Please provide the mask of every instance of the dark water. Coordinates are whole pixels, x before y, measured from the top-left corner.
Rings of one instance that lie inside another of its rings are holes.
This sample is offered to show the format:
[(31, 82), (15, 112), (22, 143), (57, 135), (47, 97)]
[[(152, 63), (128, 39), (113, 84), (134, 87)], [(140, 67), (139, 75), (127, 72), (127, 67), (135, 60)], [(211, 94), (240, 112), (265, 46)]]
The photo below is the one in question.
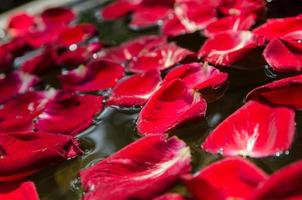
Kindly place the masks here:
[[(75, 159), (67, 161), (58, 165), (48, 167), (31, 178), (36, 184), (41, 200), (59, 200), (63, 199), (68, 200), (80, 199), (82, 192), (81, 185), (78, 176), (79, 170), (87, 167), (98, 161), (103, 159), (130, 143), (139, 137), (135, 128), (135, 121), (139, 110), (135, 109), (124, 110), (116, 108), (108, 107), (101, 114), (90, 129), (79, 135), (82, 147), (85, 149), (85, 154)], [(229, 81), (227, 85), (218, 91), (209, 91), (203, 94), (208, 102), (208, 108), (206, 118), (191, 123), (177, 129), (169, 134), (176, 135), (182, 139), (191, 147), (193, 171), (196, 171), (221, 157), (216, 155), (211, 155), (202, 151), (200, 147), (202, 142), (206, 137), (215, 127), (244, 103), (244, 99), (246, 95), (251, 89), (274, 80), (282, 77), (267, 70), (266, 64), (261, 55), (261, 49), (257, 49), (247, 58), (231, 68), (221, 68), (221, 70), (229, 73)], [(83, 13), (80, 21), (85, 22), (91, 22), (96, 24), (100, 33), (99, 38), (107, 44), (112, 45), (118, 44), (128, 39), (144, 34), (157, 33), (156, 29), (139, 32), (133, 32), (127, 28), (128, 19), (126, 18), (113, 22), (107, 22), (101, 23), (95, 18), (94, 14), (98, 7), (97, 4), (95, 9), (89, 10)], [(302, 146), (301, 123), (302, 117), (301, 113), (297, 113), (296, 119), (297, 125), (295, 142), (287, 154), (261, 159), (250, 159), (255, 163), (269, 173), (270, 173), (289, 163), (302, 158)], [(280, 0), (269, 3), (269, 7), (266, 16), (271, 17), (282, 17), (294, 15), (302, 11), (301, 1), (288, 1)], [(171, 39), (182, 46), (194, 50), (198, 50), (204, 40), (198, 33), (193, 34)], [(185, 188), (180, 184), (171, 190), (186, 194)]]

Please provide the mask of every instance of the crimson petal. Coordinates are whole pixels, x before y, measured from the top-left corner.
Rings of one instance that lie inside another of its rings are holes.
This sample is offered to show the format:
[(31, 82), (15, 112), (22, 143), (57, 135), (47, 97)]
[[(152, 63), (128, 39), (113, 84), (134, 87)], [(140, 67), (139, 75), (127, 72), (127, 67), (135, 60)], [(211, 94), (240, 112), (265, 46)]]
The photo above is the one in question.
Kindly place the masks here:
[(34, 183), (29, 181), (25, 181), (27, 182), (20, 182), (22, 183), (17, 182), (7, 183), (0, 184), (0, 199), (6, 200), (4, 199), (11, 200), (39, 200), (38, 194), (35, 187)]
[(138, 5), (143, 1), (141, 0), (136, 1), (126, 0), (117, 0), (117, 1), (106, 6), (100, 10), (100, 17), (104, 20), (113, 20), (123, 16), (129, 13), (130, 12), (135, 10)]
[(223, 14), (228, 15), (237, 15), (258, 14), (258, 15), (262, 13), (265, 9), (266, 8), (266, 4), (264, 0), (222, 0), (220, 5), (219, 8), (219, 9)]
[(182, 196), (182, 195), (174, 193), (168, 193), (163, 195), (162, 195), (153, 199), (154, 200), (185, 200), (187, 199)]
[(161, 77), (159, 72), (157, 71), (150, 71), (140, 74), (136, 74), (125, 78), (120, 81), (113, 89), (112, 93), (108, 101), (108, 105), (115, 105), (124, 107), (124, 106), (128, 107), (135, 106), (141, 106), (145, 104), (146, 102), (154, 92), (158, 89), (161, 82)]
[(8, 50), (10, 49), (2, 48), (0, 46), (0, 73), (6, 72), (10, 70), (12, 66), (14, 59), (14, 58), (10, 51)]
[(245, 105), (231, 115), (216, 128), (213, 131), (206, 139), (202, 146), (205, 151), (215, 154), (218, 153), (224, 156), (235, 156), (240, 155), (254, 157), (263, 157), (277, 155), (286, 151), (290, 148), (293, 140), (295, 129), (295, 115), (294, 111), (285, 107), (271, 107), (267, 105), (259, 103), (256, 101), (248, 101)]
[(98, 91), (110, 88), (114, 86), (117, 82), (124, 74), (124, 68), (117, 64), (108, 61), (100, 60), (93, 60), (86, 66), (80, 66), (77, 68), (60, 76), (61, 81), (64, 89), (73, 90), (84, 92), (91, 91)]
[(170, 81), (178, 78), (184, 81), (188, 88), (190, 88), (200, 90), (207, 88), (216, 88), (222, 84), (227, 80), (229, 74), (220, 72), (219, 70), (207, 64), (205, 64), (194, 62), (196, 63), (192, 63), (179, 66), (169, 72), (166, 76), (164, 80), (165, 81)]
[[(0, 133), (0, 145), (1, 149), (0, 156), (0, 181), (4, 181), (19, 180), (24, 178), (30, 175), (47, 166), (51, 163), (60, 161), (74, 157), (82, 152), (79, 147), (79, 142), (70, 136), (52, 134), (36, 132), (23, 132), (19, 133)], [(20, 151), (16, 151), (17, 148)]]
[(184, 82), (179, 79), (175, 79), (165, 84), (158, 90), (153, 94), (141, 111), (139, 115), (137, 123), (137, 127), (139, 132), (144, 135), (149, 134), (161, 133), (165, 133), (170, 130), (183, 123), (194, 119), (202, 117), (205, 115), (206, 107), (206, 102), (200, 95), (187, 87)]
[(58, 28), (58, 26), (64, 26), (70, 24), (75, 18), (75, 13), (71, 10), (73, 9), (62, 7), (52, 7), (54, 8), (49, 8), (45, 10), (41, 13), (41, 17), (44, 23), (49, 27)]
[(184, 176), (185, 183), (189, 190), (196, 199), (201, 200), (210, 200), (233, 199), (248, 199), (253, 193), (256, 188), (261, 185), (261, 183), (267, 179), (268, 177), (263, 171), (256, 166), (244, 159), (240, 158), (229, 158), (222, 160), (218, 161), (208, 166), (200, 171), (195, 175), (193, 177), (189, 176)]
[(7, 28), (9, 32), (13, 37), (20, 36), (21, 36), (33, 30), (36, 24), (35, 19), (33, 16), (31, 16), (24, 12), (20, 12), (22, 13), (18, 13), (10, 17), (7, 27)]
[(247, 95), (247, 99), (258, 100), (262, 101), (269, 102), (276, 105), (283, 106), (293, 107), (295, 109), (302, 109), (302, 75), (297, 75), (299, 76), (295, 76), (283, 79), (258, 87), (253, 90)]
[(86, 192), (83, 199), (88, 200), (97, 198), (105, 200), (118, 199), (122, 200), (131, 199), (150, 199), (156, 196), (170, 187), (178, 180), (180, 175), (189, 172), (190, 168), (190, 151), (184, 142), (175, 137), (167, 139), (165, 137), (157, 135), (144, 137), (127, 146), (118, 152), (112, 155), (106, 159), (101, 161), (92, 167), (81, 171), (80, 174), (83, 185)]

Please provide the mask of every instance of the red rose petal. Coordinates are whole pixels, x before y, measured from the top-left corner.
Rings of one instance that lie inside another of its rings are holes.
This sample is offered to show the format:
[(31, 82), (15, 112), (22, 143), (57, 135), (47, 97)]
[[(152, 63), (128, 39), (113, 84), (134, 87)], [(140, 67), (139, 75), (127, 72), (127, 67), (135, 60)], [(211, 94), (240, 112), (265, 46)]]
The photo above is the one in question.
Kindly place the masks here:
[(253, 30), (253, 33), (256, 35), (262, 36), (266, 39), (269, 40), (280, 37), (292, 32), (301, 30), (302, 28), (302, 16), (299, 16), (295, 17), (279, 18), (271, 19), (267, 20), (267, 22)]
[(154, 93), (146, 104), (141, 111), (138, 118), (137, 125), (138, 130), (141, 134), (145, 135), (147, 134), (164, 133), (187, 121), (205, 116), (206, 106), (206, 102), (200, 95), (196, 93), (192, 90), (186, 87), (185, 83), (179, 79), (175, 79), (165, 84), (158, 90)]
[(10, 70), (12, 67), (12, 66), (14, 59), (13, 55), (10, 53), (9, 49), (3, 48), (0, 47), (0, 73), (6, 72)]
[(44, 46), (50, 46), (56, 41), (58, 37), (65, 29), (63, 28), (59, 28), (57, 29), (50, 29), (39, 31), (34, 32), (29, 34), (27, 34), (25, 38), (21, 38), (26, 42), (26, 45), (28, 45), (35, 49), (40, 48)]
[(220, 72), (219, 70), (207, 64), (205, 64), (194, 62), (196, 63), (192, 63), (179, 66), (169, 72), (166, 76), (164, 80), (165, 81), (170, 81), (178, 78), (184, 81), (184, 82), (187, 86), (189, 88), (200, 90), (207, 88), (216, 88), (222, 84), (227, 80), (229, 74)]
[(287, 78), (272, 82), (254, 89), (247, 95), (247, 99), (250, 100), (250, 99), (255, 100), (260, 100), (274, 104), (280, 106), (285, 106), (292, 107), (295, 109), (302, 109), (302, 75), (297, 75), (299, 76), (295, 76)]
[(256, 16), (254, 15), (242, 15), (238, 16), (232, 16), (224, 17), (215, 21), (211, 23), (203, 30), (203, 34), (208, 37), (212, 37), (216, 34), (223, 32), (230, 31), (236, 31), (247, 30), (252, 26), (255, 24)]
[(165, 194), (153, 199), (154, 200), (185, 200), (187, 199), (182, 196), (182, 195), (174, 193), (168, 193), (166, 194)]
[(120, 81), (113, 89), (112, 93), (107, 103), (110, 105), (115, 105), (124, 107), (124, 106), (128, 107), (135, 106), (141, 106), (145, 104), (146, 102), (154, 92), (158, 89), (161, 82), (161, 77), (159, 72), (157, 71), (150, 71), (140, 74), (136, 74), (125, 78)]
[(52, 7), (54, 8), (49, 8), (45, 10), (41, 13), (41, 17), (46, 26), (56, 28), (59, 26), (64, 26), (70, 24), (75, 18), (75, 13), (71, 10), (73, 9), (62, 7)]
[(6, 76), (0, 78), (0, 91), (1, 89), (0, 98), (0, 103), (2, 103), (6, 101), (16, 95), (24, 93), (32, 88), (35, 84), (39, 82), (39, 78), (33, 75), (28, 74), (21, 71), (16, 71), (11, 73)]
[(295, 129), (295, 114), (293, 110), (283, 107), (272, 107), (253, 101), (248, 101), (247, 103), (231, 115), (217, 127), (213, 131), (206, 139), (202, 146), (205, 151), (215, 154), (219, 153), (225, 156), (235, 156), (240, 155), (254, 157), (262, 157), (271, 156), (285, 152), (290, 148), (293, 140)]
[(8, 23), (7, 28), (9, 32), (13, 37), (20, 36), (21, 36), (31, 31), (32, 31), (36, 24), (35, 19), (33, 16), (31, 16), (24, 12), (20, 12), (22, 13), (18, 13), (12, 16), (10, 16)]
[(268, 177), (263, 171), (256, 166), (246, 160), (239, 158), (230, 158), (221, 160), (214, 163), (201, 170), (199, 173), (192, 177), (185, 177), (185, 181), (186, 185), (191, 193), (196, 199), (209, 200), (236, 199), (248, 199), (253, 193), (256, 188), (261, 185), (261, 183), (267, 179)]
[(167, 43), (169, 44), (164, 44), (155, 49), (151, 51), (148, 51), (144, 54), (142, 54), (138, 57), (130, 62), (128, 66), (128, 70), (135, 73), (145, 72), (151, 70), (163, 70), (169, 68), (178, 63), (184, 59), (189, 56), (193, 56), (195, 54), (194, 53), (186, 49), (179, 47), (174, 43)]
[(237, 32), (226, 32), (215, 35), (213, 38), (209, 38), (203, 45), (200, 50), (198, 55), (201, 57), (204, 57), (204, 59), (212, 64), (217, 65), (229, 66), (242, 58), (251, 50), (255, 48), (259, 45), (257, 39), (251, 32), (247, 31), (239, 31)]
[(302, 174), (302, 161), (298, 161), (287, 166), (278, 171), (275, 172), (265, 183), (254, 192), (254, 197), (250, 199), (257, 200), (279, 199), (288, 200), (298, 200), (302, 198), (302, 192), (301, 194), (302, 188), (301, 184)]
[(119, 199), (151, 199), (172, 186), (178, 180), (180, 175), (187, 173), (190, 169), (190, 150), (182, 141), (175, 137), (167, 139), (165, 137), (157, 135), (144, 137), (127, 146), (121, 150), (107, 158), (101, 161), (92, 167), (81, 171), (80, 174), (83, 185), (86, 192), (83, 199), (87, 200), (99, 198), (104, 200)]
[[(78, 141), (73, 138), (69, 136), (52, 134), (35, 132), (23, 132), (21, 133), (0, 133), (0, 145), (1, 149), (0, 156), (0, 181), (4, 181), (19, 180), (24, 178), (34, 173), (42, 168), (47, 166), (52, 163), (72, 158), (83, 152), (80, 150)], [(17, 148), (21, 151), (16, 151)]]
[(134, 11), (137, 6), (143, 1), (141, 0), (134, 1), (128, 0), (118, 0), (106, 6), (100, 10), (100, 15), (103, 20), (113, 20), (123, 16), (127, 14), (132, 11)]
[(19, 182), (6, 183), (0, 184), (0, 199), (7, 200), (39, 200), (38, 194), (35, 187), (34, 183), (29, 181), (24, 182), (18, 183)]
[(219, 9), (223, 14), (228, 15), (235, 15), (235, 16), (251, 14), (260, 14), (265, 10), (266, 6), (266, 2), (263, 0), (222, 0), (220, 5), (219, 8)]
[(61, 92), (47, 104), (45, 109), (38, 117), (34, 125), (35, 129), (43, 132), (63, 134), (71, 135), (75, 135), (79, 133), (90, 126), (93, 122), (94, 118), (103, 108), (102, 102), (103, 98), (100, 96), (87, 95), (81, 96), (77, 96), (73, 94)]
[(93, 60), (86, 66), (81, 66), (67, 73), (60, 76), (61, 81), (64, 89), (70, 90), (74, 90), (83, 92), (92, 91), (98, 91), (107, 89), (113, 87), (117, 82), (124, 74), (124, 68), (117, 64), (108, 61), (100, 60)]

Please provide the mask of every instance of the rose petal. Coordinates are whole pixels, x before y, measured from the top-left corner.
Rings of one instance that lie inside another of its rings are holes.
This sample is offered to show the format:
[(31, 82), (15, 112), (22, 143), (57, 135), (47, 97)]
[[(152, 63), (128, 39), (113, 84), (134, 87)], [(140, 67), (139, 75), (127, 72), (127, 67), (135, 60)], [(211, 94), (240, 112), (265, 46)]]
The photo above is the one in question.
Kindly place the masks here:
[(108, 61), (100, 60), (93, 60), (86, 66), (81, 66), (67, 73), (60, 76), (61, 81), (64, 89), (73, 90), (84, 92), (91, 91), (98, 91), (107, 89), (113, 87), (117, 82), (124, 74), (124, 68), (117, 64)]
[(0, 145), (1, 149), (0, 156), (0, 181), (4, 181), (19, 180), (24, 178), (51, 164), (56, 162), (65, 160), (74, 157), (82, 152), (79, 147), (78, 141), (73, 138), (69, 136), (52, 134), (36, 132), (24, 132), (20, 133), (0, 133)]
[(194, 119), (203, 117), (205, 115), (206, 107), (206, 103), (204, 99), (198, 94), (186, 87), (185, 83), (179, 79), (175, 79), (165, 84), (158, 90), (153, 94), (141, 111), (138, 118), (137, 125), (137, 129), (142, 135), (160, 133), (165, 133), (170, 130), (181, 124)]
[(266, 7), (266, 2), (263, 0), (222, 0), (220, 5), (219, 8), (220, 12), (221, 12), (226, 15), (235, 15), (235, 16), (251, 14), (258, 14), (258, 15), (262, 14)]
[(6, 183), (0, 184), (0, 199), (6, 200), (4, 199), (11, 200), (39, 200), (38, 194), (35, 187), (34, 183), (29, 181), (25, 181), (27, 182), (20, 182), (22, 183), (16, 182)]
[(182, 196), (182, 195), (175, 193), (168, 193), (166, 194), (165, 194), (153, 199), (154, 200), (185, 200), (187, 199)]
[(108, 5), (101, 9), (99, 13), (102, 19), (105, 20), (113, 20), (121, 17), (128, 14), (130, 12), (134, 11), (137, 6), (143, 1), (141, 0), (132, 1), (130, 0), (118, 0)]
[(165, 137), (157, 135), (144, 137), (127, 146), (121, 150), (106, 159), (101, 161), (92, 167), (81, 171), (80, 174), (83, 185), (86, 192), (83, 199), (87, 200), (97, 198), (105, 200), (118, 199), (151, 199), (172, 186), (178, 180), (180, 175), (187, 173), (190, 169), (190, 150), (182, 141), (175, 137), (167, 139)]
[(267, 105), (259, 103), (256, 101), (248, 101), (245, 105), (240, 108), (225, 120), (217, 127), (213, 131), (206, 139), (202, 146), (205, 151), (215, 154), (219, 153), (224, 156), (236, 156), (238, 155), (254, 157), (258, 158), (261, 157), (271, 156), (285, 152), (291, 147), (295, 131), (295, 114), (293, 110), (283, 107), (271, 107)]
[(286, 106), (291, 107), (295, 109), (302, 109), (302, 75), (297, 75), (299, 76), (295, 76), (275, 81), (265, 85), (258, 87), (253, 90), (247, 95), (247, 99), (250, 100), (255, 100), (267, 102), (280, 106)]
[(185, 177), (185, 181), (186, 185), (193, 196), (197, 199), (210, 200), (233, 199), (248, 199), (253, 193), (256, 188), (261, 185), (261, 183), (267, 179), (268, 177), (263, 171), (253, 164), (241, 158), (230, 158), (221, 160), (214, 163), (201, 170), (200, 172), (192, 177), (190, 176)]
[(218, 87), (226, 81), (228, 77), (228, 75), (229, 74), (220, 72), (219, 70), (207, 64), (205, 64), (194, 62), (195, 63), (186, 64), (182, 65), (171, 70), (166, 76), (164, 80), (165, 81), (170, 81), (174, 79), (178, 79), (178, 78), (184, 81), (184, 82), (187, 86), (189, 88), (200, 90), (207, 88), (216, 88)]
[(6, 72), (10, 70), (11, 70), (13, 64), (13, 60), (14, 60), (13, 56), (9, 50), (10, 49), (2, 48), (0, 46), (0, 73)]
[(7, 29), (12, 36), (14, 37), (21, 36), (33, 30), (36, 24), (35, 19), (33, 16), (31, 16), (25, 12), (21, 12), (14, 15), (10, 16), (7, 27)]
[(23, 39), (26, 43), (26, 44), (35, 49), (40, 48), (44, 46), (51, 46), (56, 41), (59, 36), (65, 29), (63, 28), (59, 28), (55, 29), (50, 29), (40, 31), (36, 31), (32, 33), (25, 35), (27, 36)]
[(140, 74), (136, 74), (125, 78), (120, 81), (113, 89), (112, 93), (108, 101), (108, 105), (115, 105), (125, 107), (137, 106), (141, 106), (145, 104), (146, 102), (155, 91), (159, 88), (161, 81), (161, 77), (159, 72), (157, 71), (150, 71)]
[(56, 28), (60, 26), (65, 26), (71, 23), (75, 18), (75, 14), (72, 9), (64, 7), (52, 7), (54, 8), (49, 8), (45, 10), (41, 13), (41, 18), (47, 27), (51, 27)]
[(42, 113), (38, 115), (37, 119), (34, 125), (35, 129), (43, 132), (63, 134), (70, 135), (75, 135), (79, 133), (90, 126), (93, 122), (94, 118), (103, 108), (102, 102), (103, 98), (100, 96), (87, 95), (81, 96), (77, 96), (74, 94), (61, 92), (46, 105), (46, 107)]

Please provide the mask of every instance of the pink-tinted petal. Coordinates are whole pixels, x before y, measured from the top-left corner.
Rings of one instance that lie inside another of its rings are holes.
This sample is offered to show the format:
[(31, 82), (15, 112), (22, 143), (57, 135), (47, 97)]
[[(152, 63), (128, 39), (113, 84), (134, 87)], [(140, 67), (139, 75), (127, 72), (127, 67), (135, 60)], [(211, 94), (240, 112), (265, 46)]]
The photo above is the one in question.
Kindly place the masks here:
[(18, 182), (4, 183), (0, 184), (0, 199), (7, 200), (39, 200), (38, 194), (35, 187), (34, 183), (29, 181), (25, 181), (27, 182)]
[(262, 14), (266, 7), (266, 3), (265, 0), (221, 0), (221, 3), (219, 7), (220, 12), (221, 12), (226, 15), (233, 15), (238, 16), (238, 15), (257, 14)]
[(211, 23), (203, 30), (203, 34), (208, 37), (213, 37), (215, 34), (228, 31), (234, 31), (247, 30), (255, 23), (256, 17), (255, 15), (242, 15), (238, 16), (232, 16), (224, 17), (215, 21)]
[(301, 183), (302, 175), (302, 161), (298, 161), (287, 166), (278, 171), (277, 171), (260, 187), (254, 192), (255, 195), (250, 199), (257, 200), (271, 200), (275, 199), (290, 200), (300, 200), (302, 197), (302, 187)]
[(163, 70), (169, 68), (183, 60), (187, 57), (192, 55), (193, 57), (194, 53), (186, 49), (179, 47), (174, 43), (167, 43), (169, 44), (164, 44), (153, 50), (140, 55), (140, 56), (130, 62), (128, 66), (128, 70), (135, 73), (145, 72), (151, 70)]
[(174, 79), (178, 79), (178, 78), (184, 81), (184, 82), (187, 86), (189, 88), (200, 90), (207, 88), (216, 88), (222, 84), (227, 80), (229, 74), (220, 72), (219, 70), (207, 64), (205, 64), (194, 62), (196, 63), (185, 64), (175, 68), (168, 73), (165, 78), (164, 81), (170, 81)]
[(24, 94), (18, 96), (12, 99), (1, 105), (0, 114), (0, 132), (9, 132), (16, 131), (33, 130), (33, 120), (44, 110), (47, 103), (51, 98), (53, 98), (56, 92), (51, 90), (47, 92), (28, 92)]
[(0, 77), (0, 92), (1, 90), (0, 97), (0, 103), (2, 103), (6, 101), (16, 95), (24, 93), (32, 88), (35, 84), (39, 82), (39, 78), (33, 75), (28, 74), (21, 71), (16, 71), (2, 77)]
[(145, 104), (146, 102), (155, 91), (159, 88), (161, 81), (161, 77), (159, 72), (157, 71), (150, 71), (140, 74), (136, 74), (125, 78), (120, 81), (113, 89), (112, 93), (107, 103), (110, 105), (125, 106), (131, 107), (132, 106), (141, 106)]
[(75, 14), (72, 10), (72, 9), (64, 7), (52, 7), (54, 8), (49, 8), (45, 10), (41, 13), (41, 17), (46, 26), (53, 28), (57, 28), (60, 26), (64, 26), (70, 24), (75, 18)]
[(253, 101), (249, 101), (231, 115), (219, 125), (213, 131), (206, 139), (202, 146), (205, 151), (215, 154), (220, 154), (224, 156), (235, 156), (240, 155), (254, 157), (262, 157), (271, 156), (285, 152), (290, 148), (293, 140), (295, 129), (295, 114), (293, 110), (285, 107), (273, 107)]
[(101, 161), (92, 167), (81, 171), (80, 174), (83, 185), (86, 192), (83, 199), (85, 200), (96, 199), (108, 200), (117, 199), (123, 200), (130, 199), (150, 199), (156, 196), (170, 187), (178, 180), (180, 175), (187, 173), (190, 169), (190, 151), (184, 142), (175, 137), (167, 139), (165, 137), (157, 135), (144, 137), (127, 146), (121, 150), (106, 159)]
[(14, 37), (23, 35), (33, 30), (36, 24), (35, 19), (33, 16), (31, 16), (24, 12), (20, 12), (22, 13), (18, 13), (10, 17), (7, 27), (8, 30), (11, 35), (14, 36)]
[(250, 100), (250, 99), (255, 100), (262, 101), (281, 106), (285, 106), (292, 107), (295, 109), (302, 109), (302, 75), (297, 75), (299, 76), (295, 76), (283, 79), (258, 87), (253, 90), (247, 95), (247, 99)]
[(296, 17), (279, 18), (271, 19), (267, 20), (267, 22), (252, 31), (256, 35), (263, 36), (265, 39), (270, 40), (276, 38), (281, 37), (289, 33), (300, 30), (302, 29), (302, 19), (301, 15)]
[(79, 142), (70, 136), (52, 134), (36, 132), (24, 132), (20, 133), (0, 133), (0, 146), (1, 150), (0, 155), (0, 181), (6, 181), (17, 180), (22, 179), (34, 173), (44, 167), (55, 162), (62, 161), (74, 157), (82, 152), (79, 147)]
[(175, 193), (169, 193), (162, 195), (153, 199), (154, 200), (186, 200), (186, 198), (179, 194)]
[(130, 12), (135, 10), (138, 5), (143, 1), (141, 0), (133, 0), (135, 1), (127, 0), (117, 0), (117, 1), (108, 5), (100, 10), (100, 17), (104, 20), (113, 20), (123, 16), (129, 13)]
[(178, 79), (175, 79), (165, 84), (158, 90), (153, 94), (141, 111), (139, 115), (137, 123), (137, 127), (139, 132), (144, 135), (149, 134), (161, 133), (165, 133), (170, 130), (181, 124), (194, 119), (204, 117), (207, 105), (205, 101), (200, 95), (196, 93), (192, 90), (187, 87), (184, 82)]
[(60, 76), (61, 81), (64, 89), (74, 90), (83, 92), (88, 91), (97, 91), (112, 88), (117, 82), (124, 74), (124, 68), (117, 64), (108, 61), (100, 60), (93, 60), (86, 66), (80, 66), (77, 68)]
[(226, 32), (217, 34), (213, 37), (208, 39), (203, 45), (199, 51), (199, 56), (204, 58), (204, 59), (212, 64), (216, 65), (229, 66), (243, 58), (247, 53), (258, 46), (258, 41), (256, 37), (252, 33), (248, 31), (240, 31), (236, 32)]
[(201, 200), (211, 200), (234, 199), (248, 199), (253, 193), (256, 188), (264, 181), (268, 178), (266, 174), (260, 169), (256, 166), (248, 161), (241, 158), (230, 158), (218, 161), (210, 165), (203, 169), (195, 175), (193, 177), (189, 176), (184, 177), (186, 185), (191, 193), (196, 199)]
[(63, 134), (70, 135), (75, 135), (79, 133), (89, 127), (93, 122), (95, 116), (102, 111), (103, 107), (102, 102), (103, 98), (100, 96), (86, 95), (82, 96), (78, 96), (74, 94), (61, 92), (56, 95), (56, 97), (49, 101), (46, 107), (42, 113), (38, 115), (34, 125), (35, 129), (44, 132)]

